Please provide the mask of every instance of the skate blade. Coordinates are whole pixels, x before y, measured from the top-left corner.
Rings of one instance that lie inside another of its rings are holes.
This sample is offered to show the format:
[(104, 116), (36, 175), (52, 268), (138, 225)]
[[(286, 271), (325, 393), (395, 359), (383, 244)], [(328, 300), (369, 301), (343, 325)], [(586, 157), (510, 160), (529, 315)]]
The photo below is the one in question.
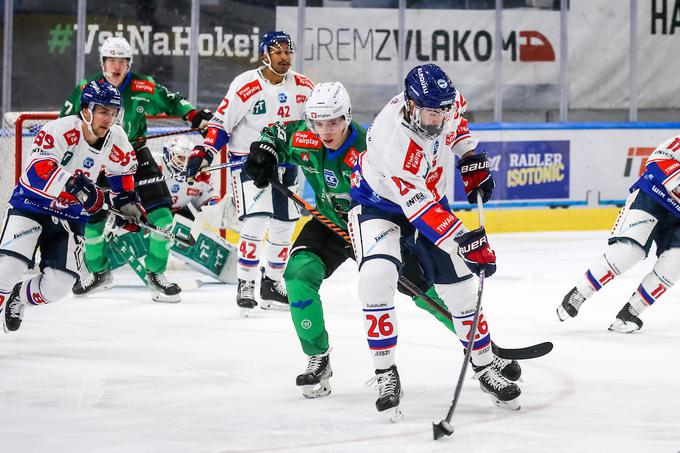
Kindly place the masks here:
[(608, 330), (612, 332), (626, 334), (631, 334), (641, 329), (636, 325), (637, 324), (622, 321), (617, 319), (614, 323), (611, 324)]
[(401, 410), (399, 406), (395, 406), (395, 407), (383, 411), (383, 413), (388, 421), (392, 423), (396, 423), (400, 421), (404, 417), (405, 413)]
[(570, 318), (572, 318), (571, 317), (562, 306), (561, 304), (557, 307), (556, 311), (559, 321), (562, 322)]
[(163, 303), (177, 303), (181, 302), (181, 296), (179, 295), (168, 296), (163, 294), (155, 293), (152, 295), (152, 299), (154, 302)]
[(115, 286), (113, 282), (107, 284), (105, 284), (98, 287), (90, 291), (80, 294), (71, 293), (74, 297), (78, 298), (79, 297), (86, 297), (90, 295), (95, 294), (102, 292), (107, 291)]
[(304, 397), (310, 399), (322, 397), (329, 395), (331, 393), (331, 389), (330, 384), (328, 380), (322, 380), (319, 384), (307, 385), (302, 386), (302, 392)]
[(498, 407), (503, 409), (512, 410), (516, 411), (521, 409), (520, 400), (519, 402), (519, 397), (509, 401), (502, 401), (492, 396), (492, 400), (494, 404)]
[(253, 313), (253, 309), (251, 308), (240, 307), (239, 312), (239, 316), (243, 318), (248, 318)]

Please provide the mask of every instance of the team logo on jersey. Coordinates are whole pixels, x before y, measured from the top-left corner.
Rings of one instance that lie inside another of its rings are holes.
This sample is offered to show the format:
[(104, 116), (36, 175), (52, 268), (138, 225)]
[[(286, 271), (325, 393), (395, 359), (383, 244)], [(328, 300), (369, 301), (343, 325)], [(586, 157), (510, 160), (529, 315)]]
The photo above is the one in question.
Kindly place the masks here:
[(87, 157), (83, 162), (83, 167), (87, 169), (89, 169), (93, 167), (94, 165), (94, 161), (91, 157)]
[(170, 189), (172, 193), (176, 193), (180, 190), (180, 186), (177, 184), (173, 184)]
[(322, 143), (317, 136), (310, 131), (300, 131), (294, 133), (292, 142), (292, 146), (295, 147), (315, 149), (321, 149)]
[(324, 170), (324, 179), (326, 183), (329, 187), (336, 188), (338, 185), (338, 179), (335, 174), (332, 170), (328, 169)]
[(261, 86), (258, 80), (255, 80), (245, 85), (237, 91), (237, 95), (241, 100), (241, 101), (245, 102), (251, 97), (258, 92), (262, 90)]
[(310, 161), (310, 156), (309, 152), (301, 152), (300, 156), (303, 161), (308, 162)]
[(309, 88), (310, 90), (314, 88), (314, 86), (313, 82), (309, 79), (303, 76), (299, 75), (295, 75), (294, 77), (296, 85), (301, 86), (305, 86)]
[(252, 112), (254, 115), (267, 113), (266, 112), (266, 107), (265, 102), (264, 100), (260, 100), (254, 104), (253, 110)]
[(145, 92), (150, 93), (148, 94), (153, 94), (155, 90), (155, 85), (153, 82), (144, 80), (133, 80), (131, 86), (132, 91)]
[(75, 128), (65, 132), (63, 135), (66, 141), (68, 146), (72, 146), (78, 143), (79, 141), (80, 135), (80, 131), (79, 131)]
[(284, 92), (278, 94), (278, 99), (280, 103), (285, 103), (287, 100), (287, 96)]
[(300, 103), (304, 104), (307, 100), (307, 96), (301, 95), (296, 95), (296, 103), (300, 104)]

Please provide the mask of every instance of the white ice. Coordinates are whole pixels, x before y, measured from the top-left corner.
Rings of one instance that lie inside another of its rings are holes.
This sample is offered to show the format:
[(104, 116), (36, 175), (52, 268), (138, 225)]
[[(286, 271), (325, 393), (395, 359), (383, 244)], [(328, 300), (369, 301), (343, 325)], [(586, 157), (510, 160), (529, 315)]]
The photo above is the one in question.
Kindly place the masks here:
[[(234, 286), (212, 284), (184, 292), (181, 304), (155, 304), (130, 270), (117, 271), (114, 278), (119, 287), (87, 298), (71, 298), (48, 306), (28, 307), (21, 330), (4, 337), (0, 361), (0, 452), (205, 453), (280, 451), (301, 452), (672, 452), (680, 451), (680, 408), (679, 349), (680, 291), (676, 287), (643, 315), (644, 330), (632, 335), (610, 333), (606, 329), (652, 264), (649, 259), (587, 301), (578, 317), (560, 324), (555, 315), (556, 305), (606, 245), (606, 232), (491, 235), (491, 242), (498, 254), (499, 271), (485, 283), (484, 304), (495, 341), (503, 347), (516, 347), (551, 340), (556, 349), (544, 358), (523, 362), (522, 409), (516, 413), (495, 407), (470, 376), (465, 382), (461, 399), (453, 418), (454, 434), (434, 442), (430, 423), (440, 421), (447, 412), (463, 357), (461, 345), (442, 325), (403, 296), (398, 296), (399, 336), (397, 361), (405, 393), (401, 404), (407, 416), (398, 424), (390, 424), (374, 409), (375, 391), (363, 385), (373, 375), (356, 290), (355, 264), (348, 262), (321, 287), (332, 348), (332, 395), (314, 400), (305, 400), (293, 382), (307, 366), (287, 311), (258, 311), (247, 320), (238, 316)], [(185, 285), (204, 277), (190, 271), (176, 271), (169, 274)]]

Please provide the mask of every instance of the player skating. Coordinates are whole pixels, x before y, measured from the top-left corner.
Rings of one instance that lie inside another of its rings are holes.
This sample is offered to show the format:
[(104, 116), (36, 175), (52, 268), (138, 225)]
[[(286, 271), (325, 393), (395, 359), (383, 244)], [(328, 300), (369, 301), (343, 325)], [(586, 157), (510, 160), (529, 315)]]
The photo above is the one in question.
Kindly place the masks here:
[[(447, 186), (446, 169), (453, 153), (462, 156), (458, 164), (469, 200), (474, 203), (477, 191), (481, 191), (484, 202), (490, 198), (494, 185), (485, 155), (473, 153), (478, 142), (470, 135), (464, 115), (466, 104), (464, 98), (456, 91), (447, 75), (437, 65), (422, 65), (410, 70), (405, 81), (405, 91), (394, 97), (378, 115), (368, 132), (368, 150), (359, 157), (356, 170), (352, 176), (352, 197), (361, 204), (350, 211), (349, 224), (359, 265), (359, 293), (364, 309), (368, 343), (373, 355), (378, 391), (377, 409), (398, 417), (402, 390), (395, 359), (398, 329), (394, 301), (399, 269), (403, 262), (402, 246), (408, 248), (417, 256), (429, 279), (434, 282), (436, 291), (450, 309), (455, 330), (462, 344), (467, 347), (477, 297), (475, 281), (470, 271), (491, 276), (496, 270), (495, 255), (489, 245), (484, 228), (469, 231), (450, 210), (446, 196)], [(520, 387), (504, 377), (493, 364), (489, 324), (482, 310), (478, 329), (473, 338), (472, 364), (483, 391), (489, 393), (495, 403), (503, 407), (519, 408)]]
[[(147, 127), (145, 115), (154, 115), (164, 113), (171, 116), (179, 116), (190, 122), (193, 128), (203, 128), (212, 115), (210, 111), (196, 109), (178, 93), (169, 92), (165, 87), (155, 82), (152, 77), (135, 73), (130, 70), (133, 62), (132, 49), (127, 41), (120, 37), (111, 37), (104, 42), (100, 50), (101, 72), (81, 82), (73, 91), (61, 111), (61, 116), (78, 113), (80, 94), (83, 85), (92, 80), (106, 80), (118, 88), (122, 97), (124, 112), (122, 125), (135, 150), (139, 164), (135, 177), (135, 181), (161, 175), (160, 171), (145, 142), (135, 140), (146, 135)], [(109, 286), (112, 282), (111, 266), (107, 258), (104, 230), (106, 213), (101, 213), (92, 217), (85, 230), (85, 263), (90, 274), (81, 279), (73, 288), (74, 294), (81, 295)], [(153, 300), (163, 302), (179, 302), (181, 289), (176, 283), (169, 282), (164, 274), (167, 264), (169, 252), (168, 239), (152, 232), (149, 236), (149, 252), (145, 259), (147, 282), (153, 293)], [(165, 184), (161, 182), (143, 186), (138, 191), (143, 205), (148, 213), (149, 222), (161, 228), (168, 228), (172, 223), (170, 195)], [(99, 180), (103, 185), (104, 179)]]
[[(110, 188), (110, 201), (114, 207), (127, 216), (140, 220), (146, 217), (134, 188), (133, 175), (137, 166), (134, 151), (122, 128), (114, 123), (122, 107), (121, 96), (116, 88), (107, 82), (91, 81), (84, 86), (79, 101), (80, 109), (79, 116), (73, 115), (48, 122), (36, 136), (24, 170), (11, 198), (0, 244), (0, 304), (5, 301), (4, 331), (16, 331), (21, 325), (25, 304), (35, 305), (55, 302), (66, 296), (75, 282), (81, 268), (84, 224), (90, 216), (102, 211), (106, 204), (104, 192), (93, 183), (102, 167)], [(21, 277), (34, 262), (35, 253), (40, 248), (39, 274), (22, 281)]]
[(654, 303), (680, 279), (680, 136), (675, 136), (659, 145), (647, 160), (644, 174), (631, 187), (631, 192), (615, 223), (604, 254), (587, 270), (584, 276), (566, 295), (556, 311), (560, 321), (575, 317), (584, 302), (612, 280), (627, 271), (647, 256), (654, 242), (657, 259), (651, 272), (644, 277), (638, 287), (617, 315), (608, 330), (621, 333), (631, 333), (641, 329), (643, 322), (638, 316)]
[[(287, 122), (303, 119), (305, 103), (314, 85), (308, 78), (290, 70), (294, 48), (290, 37), (286, 32), (274, 31), (264, 35), (259, 48), (263, 65), (258, 68), (244, 72), (233, 80), (226, 95), (209, 124), (209, 130), (205, 142), (194, 149), (188, 165), (188, 174), (195, 174), (203, 167), (211, 163), (214, 155), (228, 143), (229, 160), (239, 160), (248, 155), (251, 143), (258, 139), (263, 128), (278, 121)], [(264, 273), (260, 288), (260, 298), (266, 307), (272, 302), (289, 303), (282, 277), (288, 258), (291, 236), (299, 214), (297, 207), (283, 196), (270, 188), (258, 189), (240, 167), (234, 167), (231, 172), (233, 194), (242, 224), (239, 251), (237, 303), (244, 317), (257, 305), (255, 298), (255, 282), (260, 273), (260, 261), (264, 260)], [(297, 168), (283, 163), (279, 168), (283, 184), (293, 189), (297, 184)], [(262, 248), (262, 242), (268, 230), (267, 246)]]

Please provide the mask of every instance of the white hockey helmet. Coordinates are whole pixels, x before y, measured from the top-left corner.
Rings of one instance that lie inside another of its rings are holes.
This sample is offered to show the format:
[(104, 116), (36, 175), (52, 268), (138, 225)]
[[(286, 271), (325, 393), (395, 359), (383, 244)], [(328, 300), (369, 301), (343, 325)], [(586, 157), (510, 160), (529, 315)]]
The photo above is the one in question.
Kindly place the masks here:
[(163, 161), (173, 174), (184, 172), (186, 168), (186, 165), (194, 145), (187, 136), (179, 136), (163, 146), (162, 152), (163, 154)]
[(131, 67), (133, 60), (133, 56), (132, 49), (129, 43), (125, 38), (114, 36), (106, 39), (100, 49), (100, 62), (103, 69), (104, 58), (108, 57), (117, 58), (125, 58), (129, 60), (129, 67)]
[(347, 128), (351, 122), (351, 101), (347, 91), (341, 82), (322, 82), (316, 84), (305, 106), (305, 116), (307, 124), (311, 131), (315, 131), (313, 121), (320, 121), (344, 117)]

